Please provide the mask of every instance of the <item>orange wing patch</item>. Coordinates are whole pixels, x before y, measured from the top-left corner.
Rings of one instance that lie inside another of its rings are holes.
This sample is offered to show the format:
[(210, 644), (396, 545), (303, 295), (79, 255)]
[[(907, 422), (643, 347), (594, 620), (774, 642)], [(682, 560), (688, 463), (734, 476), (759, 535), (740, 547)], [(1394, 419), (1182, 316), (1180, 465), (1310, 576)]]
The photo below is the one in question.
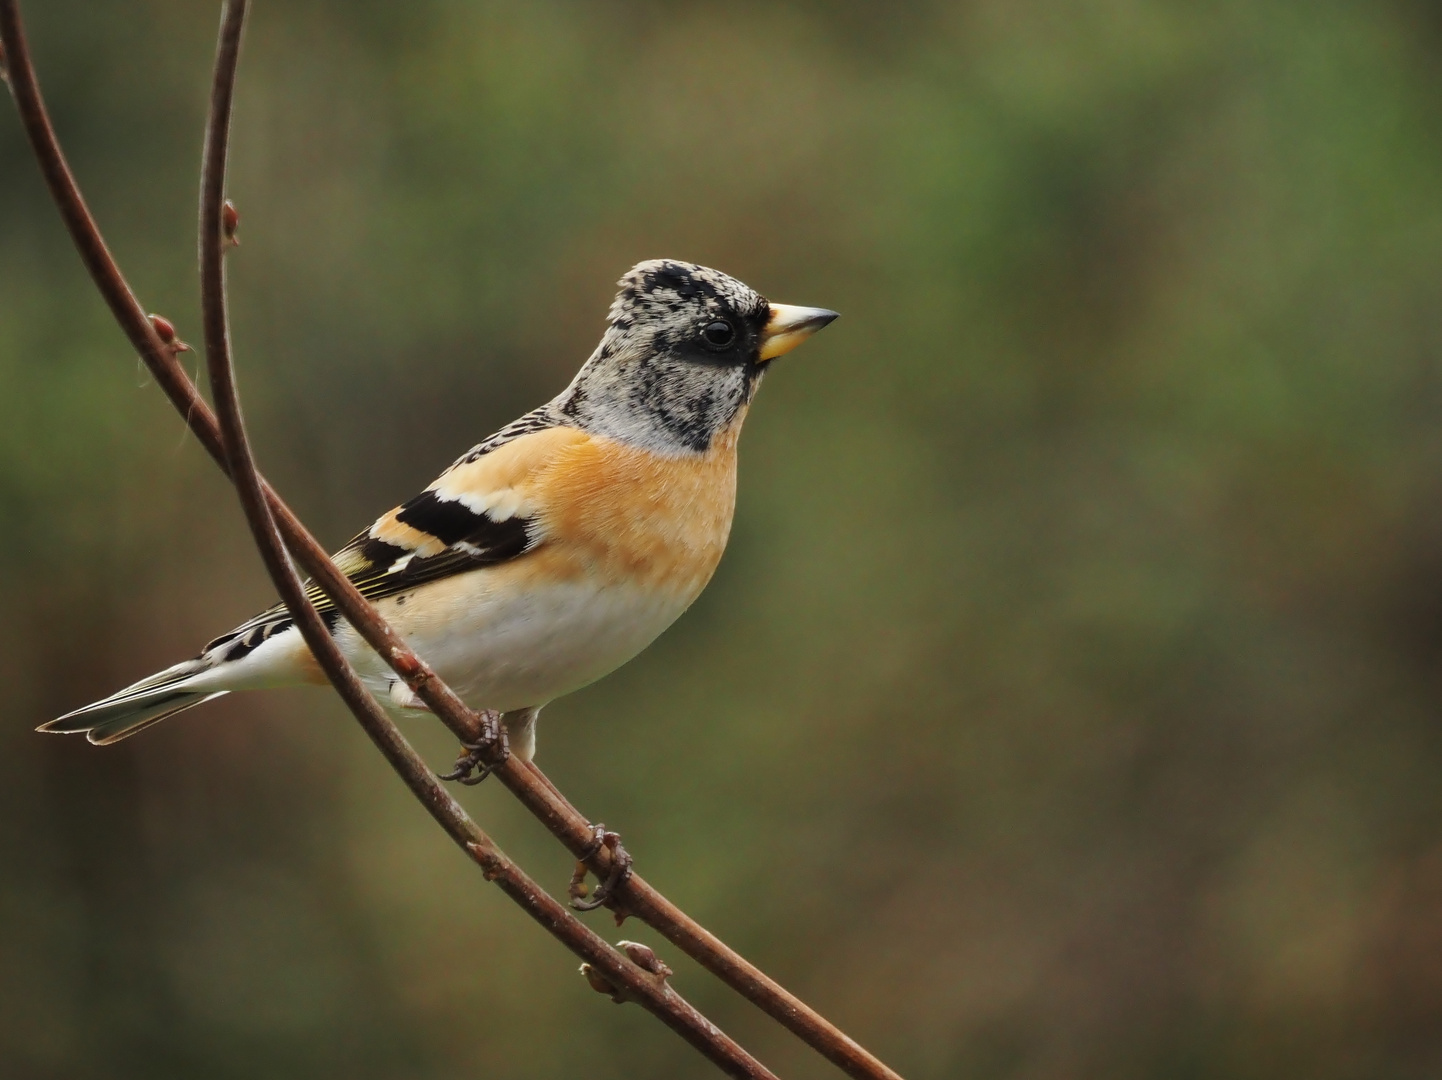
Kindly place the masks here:
[(479, 513), (508, 492), (513, 492), (536, 474), (553, 466), (568, 449), (588, 443), (593, 437), (575, 428), (553, 427), (525, 435), (505, 444), (475, 460), (458, 464), (441, 475), (430, 487), (445, 498), (462, 500)]
[[(555, 461), (564, 448), (588, 441), (589, 435), (573, 428), (551, 428), (522, 436), (472, 461), (463, 461), (445, 472), (427, 488), (443, 499), (460, 503), (473, 512), (487, 515), (495, 521), (505, 521), (515, 517), (532, 517), (536, 510), (527, 496), (524, 482)], [(413, 552), (419, 558), (430, 558), (447, 550), (446, 542), (397, 519), (404, 507), (397, 507), (377, 520), (369, 532), (372, 537)]]
[(447, 545), (434, 536), (398, 521), (397, 516), (401, 509), (399, 507), (389, 512), (376, 521), (369, 531), (370, 536), (414, 553), (417, 557), (428, 558), (439, 554), (447, 550)]

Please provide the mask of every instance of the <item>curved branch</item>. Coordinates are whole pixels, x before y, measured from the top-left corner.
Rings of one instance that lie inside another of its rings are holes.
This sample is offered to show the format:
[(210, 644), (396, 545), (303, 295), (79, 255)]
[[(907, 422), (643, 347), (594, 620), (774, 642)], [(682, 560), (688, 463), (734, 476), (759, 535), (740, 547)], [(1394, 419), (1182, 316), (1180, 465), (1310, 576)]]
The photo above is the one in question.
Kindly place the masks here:
[(206, 359), (230, 472), (255, 541), (271, 577), (290, 614), (323, 671), (377, 747), (439, 824), (481, 865), (483, 872), (537, 921), (602, 975), (604, 984), (653, 1013), (731, 1076), (773, 1078), (772, 1074), (664, 983), (613, 949), (511, 862), (453, 800), (361, 683), (321, 619), (290, 562), (274, 522), (250, 448), (235, 381), (229, 338), (222, 216), (233, 91), (248, 0), (227, 0), (220, 29), (203, 161), (199, 226), (201, 287)]
[[(112, 257), (68, 167), (48, 117), (28, 53), (16, 0), (0, 0), (0, 36), (9, 64), (11, 86), (23, 124), (47, 184), (91, 276), (116, 319), (158, 383), (203, 446), (229, 476), (232, 472), (217, 420), (142, 309)], [(901, 1080), (898, 1074), (684, 913), (634, 872), (611, 901), (618, 909), (641, 919), (856, 1080)], [(337, 570), (324, 549), (264, 479), (256, 477), (275, 525), (294, 558), (329, 596), (345, 618), (448, 727), (463, 741), (474, 741), (481, 730), (478, 717), (396, 635), (348, 579)], [(594, 833), (590, 824), (533, 765), (510, 758), (496, 766), (496, 776), (576, 856), (589, 851)], [(604, 846), (587, 860), (591, 869), (604, 881), (611, 868), (611, 850)]]

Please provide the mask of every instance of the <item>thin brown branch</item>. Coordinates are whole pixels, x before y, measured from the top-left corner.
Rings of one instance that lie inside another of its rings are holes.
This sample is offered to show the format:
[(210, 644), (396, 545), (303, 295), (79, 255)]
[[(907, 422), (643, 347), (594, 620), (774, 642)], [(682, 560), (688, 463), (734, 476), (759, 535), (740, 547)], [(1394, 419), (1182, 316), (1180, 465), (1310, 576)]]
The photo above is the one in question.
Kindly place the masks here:
[[(0, 33), (9, 63), (13, 93), (26, 131), (49, 188), (92, 277), (121, 326), (160, 385), (205, 448), (228, 475), (232, 473), (217, 420), (136, 301), (83, 201), (47, 115), (25, 43), (16, 0), (0, 0)], [(900, 1080), (899, 1075), (685, 914), (637, 874), (632, 874), (611, 902), (616, 909), (644, 921), (851, 1076), (861, 1080)], [(460, 739), (473, 742), (481, 729), (479, 719), (400, 639), (330, 560), (327, 553), (263, 478), (256, 477), (265, 502), (288, 549), (367, 642)], [(509, 758), (495, 768), (500, 781), (576, 856), (588, 851), (594, 835), (591, 825), (534, 766)], [(611, 869), (612, 851), (603, 846), (587, 860), (592, 871), (603, 880)]]
[(536, 920), (589, 965), (615, 992), (616, 999), (637, 1001), (728, 1074), (739, 1077), (772, 1077), (771, 1073), (670, 988), (666, 982), (613, 949), (506, 858), (445, 790), (361, 683), (317, 613), (291, 563), (274, 523), (249, 444), (235, 381), (229, 338), (224, 251), (228, 245), (223, 228), (224, 190), (233, 93), (248, 0), (226, 0), (218, 43), (202, 172), (199, 229), (202, 304), (207, 365), (231, 475), (248, 522), (267, 569), (288, 610), (326, 676), (387, 760), (442, 827), (482, 866), (484, 873)]

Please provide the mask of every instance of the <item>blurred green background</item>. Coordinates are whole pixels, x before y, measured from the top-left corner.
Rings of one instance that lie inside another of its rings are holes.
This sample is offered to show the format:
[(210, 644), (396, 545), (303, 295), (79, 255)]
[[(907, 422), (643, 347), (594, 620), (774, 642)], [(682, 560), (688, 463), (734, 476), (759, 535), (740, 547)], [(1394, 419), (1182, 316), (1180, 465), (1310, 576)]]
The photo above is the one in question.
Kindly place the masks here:
[[(263, 467), (322, 537), (336, 546), (491, 430), (560, 389), (595, 343), (616, 278), (638, 259), (668, 255), (724, 268), (776, 300), (838, 308), (845, 318), (772, 372), (746, 427), (736, 529), (718, 577), (688, 616), (634, 664), (545, 712), (539, 760), (584, 811), (622, 831), (649, 880), (911, 1078), (1433, 1078), (1442, 1072), (1442, 6), (1422, 0), (700, 4), (307, 1), (256, 6), (241, 72), (232, 191), (244, 217), (231, 271), (240, 374)], [(9, 1078), (654, 1078), (714, 1074), (645, 1013), (599, 999), (561, 948), (490, 887), (412, 802), (332, 696), (319, 690), (232, 697), (110, 750), (32, 734), (33, 725), (176, 660), (273, 599), (227, 487), (138, 366), (82, 271), (7, 107), (0, 110), (0, 995), (0, 1073)], [(216, 6), (169, 0), (29, 3), (32, 46), (75, 169), (142, 302), (198, 340), (192, 219)], [(787, 1078), (840, 1075), (663, 943), (678, 988)], [(464, 792), (476, 817), (554, 893), (565, 890), (569, 860), (502, 789)], [(455, 745), (433, 722), (410, 729), (431, 761), (448, 765)]]

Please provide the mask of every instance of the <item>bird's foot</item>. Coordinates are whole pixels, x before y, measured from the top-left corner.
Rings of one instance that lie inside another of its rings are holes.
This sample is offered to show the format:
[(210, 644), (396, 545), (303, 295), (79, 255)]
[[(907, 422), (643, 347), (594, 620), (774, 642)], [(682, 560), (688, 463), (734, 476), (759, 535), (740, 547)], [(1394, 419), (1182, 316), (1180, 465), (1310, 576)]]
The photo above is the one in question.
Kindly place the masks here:
[[(589, 911), (597, 909), (614, 897), (616, 892), (631, 875), (633, 860), (622, 844), (618, 833), (607, 831), (602, 824), (593, 825), (593, 840), (580, 854), (568, 890), (571, 908), (578, 911)], [(611, 850), (612, 861), (605, 880), (598, 885), (594, 893), (590, 893), (585, 881), (588, 871), (586, 861), (599, 852), (603, 846)], [(618, 923), (623, 916), (618, 913)]]
[(462, 742), (462, 753), (457, 759), (451, 772), (437, 775), (444, 781), (457, 781), (468, 786), (478, 785), (510, 757), (508, 738), (499, 713), (491, 710), (483, 710), (479, 715), (481, 729), (478, 738), (473, 742)]

